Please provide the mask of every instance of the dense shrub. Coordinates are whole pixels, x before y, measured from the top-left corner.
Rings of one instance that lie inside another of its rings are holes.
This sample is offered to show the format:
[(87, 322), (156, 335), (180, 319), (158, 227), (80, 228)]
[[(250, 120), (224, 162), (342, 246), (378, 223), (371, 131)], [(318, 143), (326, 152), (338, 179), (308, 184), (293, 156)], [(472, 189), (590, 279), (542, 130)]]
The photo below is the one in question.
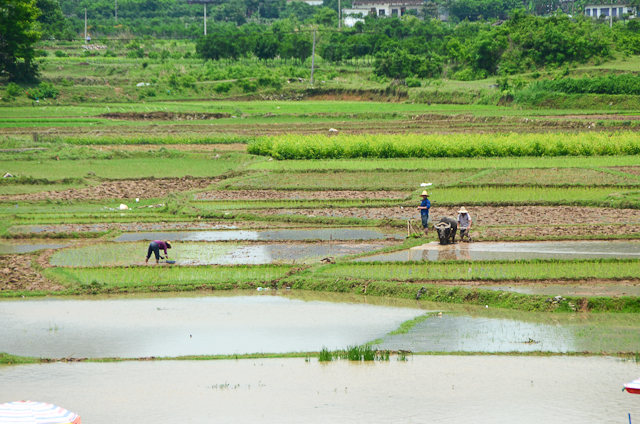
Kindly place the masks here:
[(590, 78), (587, 77), (579, 79), (567, 78), (556, 80), (545, 80), (534, 83), (529, 86), (529, 90), (533, 91), (552, 92), (558, 92), (570, 94), (586, 94), (590, 93), (597, 94), (639, 95), (640, 95), (640, 76), (624, 74)]

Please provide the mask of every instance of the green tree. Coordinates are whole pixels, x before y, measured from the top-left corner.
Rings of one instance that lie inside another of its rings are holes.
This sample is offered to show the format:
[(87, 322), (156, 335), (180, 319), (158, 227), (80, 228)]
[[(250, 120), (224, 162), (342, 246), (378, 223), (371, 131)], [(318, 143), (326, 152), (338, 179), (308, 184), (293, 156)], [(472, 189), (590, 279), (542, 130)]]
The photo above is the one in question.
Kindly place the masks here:
[(6, 75), (11, 81), (31, 81), (36, 79), (38, 75), (38, 67), (34, 60), (35, 54), (33, 47), (34, 43), (41, 37), (35, 24), (40, 12), (36, 5), (35, 0), (0, 0), (0, 75)]
[(37, 19), (41, 26), (42, 38), (49, 39), (64, 39), (69, 38), (69, 34), (73, 34), (70, 23), (67, 20), (62, 12), (60, 4), (57, 0), (36, 0), (36, 5), (41, 12), (41, 14)]

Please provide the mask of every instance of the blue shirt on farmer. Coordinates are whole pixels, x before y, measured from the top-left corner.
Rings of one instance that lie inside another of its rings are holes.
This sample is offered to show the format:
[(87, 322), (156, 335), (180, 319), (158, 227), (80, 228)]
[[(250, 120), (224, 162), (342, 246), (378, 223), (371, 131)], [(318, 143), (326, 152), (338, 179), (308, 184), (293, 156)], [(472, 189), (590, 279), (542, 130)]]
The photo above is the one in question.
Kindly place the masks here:
[(428, 209), (421, 209), (420, 211), (422, 216), (427, 215), (428, 217), (429, 213), (430, 203), (429, 199), (425, 199), (421, 202), (420, 206), (422, 207), (426, 207)]

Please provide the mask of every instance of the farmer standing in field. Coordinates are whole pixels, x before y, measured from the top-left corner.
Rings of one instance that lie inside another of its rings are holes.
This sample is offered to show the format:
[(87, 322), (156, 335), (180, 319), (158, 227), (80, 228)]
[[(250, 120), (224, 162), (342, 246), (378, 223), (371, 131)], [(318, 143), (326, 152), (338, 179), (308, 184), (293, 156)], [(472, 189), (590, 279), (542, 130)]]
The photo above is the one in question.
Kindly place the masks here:
[(171, 249), (171, 244), (169, 241), (165, 241), (155, 240), (150, 243), (148, 248), (148, 252), (146, 257), (145, 264), (146, 264), (151, 256), (152, 251), (155, 255), (157, 265), (159, 263), (160, 255), (160, 249), (163, 249), (165, 254), (166, 258), (168, 258), (168, 254), (167, 249)]
[(460, 232), (460, 241), (463, 241), (465, 236), (467, 237), (467, 242), (471, 241), (470, 236), (470, 228), (472, 223), (472, 219), (469, 214), (465, 207), (461, 207), (458, 213), (457, 222), (458, 220), (458, 229)]
[(416, 209), (420, 210), (422, 223), (424, 230), (425, 236), (428, 236), (428, 222), (429, 216), (430, 202), (428, 198), (429, 196), (426, 190), (421, 193), (422, 199), (420, 206)]

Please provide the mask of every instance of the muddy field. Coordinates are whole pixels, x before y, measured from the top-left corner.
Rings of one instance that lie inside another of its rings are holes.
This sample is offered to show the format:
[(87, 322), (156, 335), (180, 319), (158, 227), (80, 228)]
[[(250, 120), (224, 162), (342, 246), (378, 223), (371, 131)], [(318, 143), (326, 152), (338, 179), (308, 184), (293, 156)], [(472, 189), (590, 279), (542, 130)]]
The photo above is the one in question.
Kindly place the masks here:
[(610, 169), (621, 172), (636, 175), (640, 175), (640, 166), (636, 165), (637, 166), (617, 167), (612, 167), (608, 169)]
[(511, 238), (537, 238), (541, 237), (550, 238), (569, 238), (599, 236), (611, 236), (640, 234), (640, 226), (623, 224), (624, 225), (603, 225), (559, 226), (524, 227), (516, 228), (507, 228), (503, 229), (497, 228), (487, 228), (477, 232), (472, 232), (472, 237), (476, 240), (489, 240)]
[(38, 261), (42, 260), (44, 264), (48, 263), (48, 255), (45, 254), (37, 259), (29, 255), (4, 255), (0, 256), (0, 290), (28, 290), (26, 291), (40, 290), (57, 291), (65, 288), (47, 279), (32, 267), (32, 261), (36, 260)]
[(263, 223), (243, 222), (203, 222), (169, 222), (147, 223), (106, 223), (84, 224), (70, 224), (19, 226), (12, 227), (8, 230), (15, 235), (34, 233), (43, 234), (52, 233), (50, 234), (93, 232), (119, 231), (126, 232), (174, 231), (220, 230), (252, 228), (257, 230), (261, 229), (290, 228), (293, 226), (289, 223), (267, 222)]
[[(555, 207), (533, 206), (516, 206), (498, 207), (484, 206), (482, 207), (467, 207), (475, 225), (480, 226), (528, 226), (596, 224), (640, 224), (640, 210), (632, 209), (614, 209), (561, 206)], [(296, 210), (292, 209), (272, 209), (261, 211), (262, 214), (273, 215), (283, 214), (288, 215), (301, 215), (321, 217), (348, 217), (368, 219), (409, 219), (420, 220), (419, 212), (413, 207), (392, 207), (390, 208), (337, 208)], [(442, 216), (457, 217), (457, 208), (432, 207), (430, 213), (431, 220), (435, 221)]]
[(38, 193), (0, 196), (0, 201), (7, 201), (24, 200), (28, 201), (59, 200), (117, 199), (131, 199), (140, 198), (144, 199), (164, 197), (173, 192), (183, 192), (198, 189), (204, 189), (217, 181), (213, 179), (194, 179), (185, 177), (178, 179), (152, 179), (112, 181), (104, 182), (96, 186), (82, 189), (72, 189), (61, 191), (47, 191)]
[(403, 199), (410, 193), (397, 191), (361, 191), (345, 190), (313, 191), (295, 190), (291, 191), (285, 190), (226, 190), (224, 191), (213, 191), (198, 193), (195, 197), (199, 200), (297, 200), (302, 199), (306, 200), (319, 199), (354, 199), (358, 200), (375, 199)]
[(232, 116), (227, 113), (203, 113), (199, 112), (187, 113), (173, 112), (155, 111), (153, 112), (140, 113), (136, 112), (113, 112), (99, 115), (99, 117), (119, 120), (142, 121), (180, 121), (203, 120), (229, 118)]

